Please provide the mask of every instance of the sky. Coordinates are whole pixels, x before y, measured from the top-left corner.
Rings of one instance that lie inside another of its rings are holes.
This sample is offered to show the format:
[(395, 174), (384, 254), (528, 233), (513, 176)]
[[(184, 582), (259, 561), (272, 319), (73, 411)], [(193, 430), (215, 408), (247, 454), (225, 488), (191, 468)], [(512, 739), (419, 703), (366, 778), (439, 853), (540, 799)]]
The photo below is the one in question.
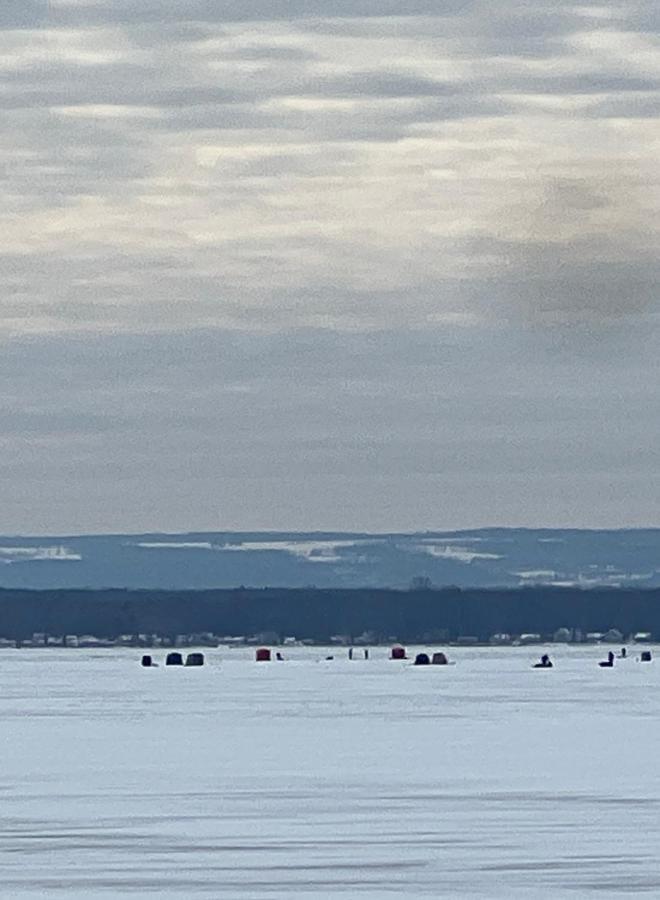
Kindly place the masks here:
[(608, 527), (660, 524), (660, 385), (658, 295), (660, 268), (660, 10), (654, 2), (490, 2), (411, 0), (4, 0), (0, 5), (0, 532), (14, 534), (245, 529), (413, 530), (491, 525)]

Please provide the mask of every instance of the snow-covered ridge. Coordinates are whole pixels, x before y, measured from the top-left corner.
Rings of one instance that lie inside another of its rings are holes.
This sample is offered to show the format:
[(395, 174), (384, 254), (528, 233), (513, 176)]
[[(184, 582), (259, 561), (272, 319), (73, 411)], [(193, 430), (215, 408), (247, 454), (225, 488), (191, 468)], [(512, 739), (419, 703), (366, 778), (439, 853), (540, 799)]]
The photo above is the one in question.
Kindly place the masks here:
[(62, 545), (50, 546), (20, 547), (4, 546), (0, 547), (0, 564), (10, 564), (20, 562), (49, 561), (78, 561), (82, 560), (82, 555)]
[(181, 589), (249, 587), (383, 587), (406, 589), (412, 584), (469, 587), (599, 586), (660, 587), (660, 529), (593, 531), (573, 529), (521, 529), (485, 528), (463, 531), (394, 532), (383, 534), (323, 531), (307, 532), (184, 532), (36, 537), (9, 535), (0, 538), (0, 587), (144, 588)]
[(281, 552), (313, 562), (319, 562), (323, 563), (340, 561), (342, 557), (336, 553), (337, 549), (348, 549), (364, 543), (363, 541), (341, 540), (320, 540), (316, 541), (304, 540), (299, 541), (291, 540), (272, 540), (268, 541), (248, 541), (232, 543), (190, 542), (140, 542), (135, 545), (144, 549), (157, 549), (182, 550), (189, 549), (222, 552)]

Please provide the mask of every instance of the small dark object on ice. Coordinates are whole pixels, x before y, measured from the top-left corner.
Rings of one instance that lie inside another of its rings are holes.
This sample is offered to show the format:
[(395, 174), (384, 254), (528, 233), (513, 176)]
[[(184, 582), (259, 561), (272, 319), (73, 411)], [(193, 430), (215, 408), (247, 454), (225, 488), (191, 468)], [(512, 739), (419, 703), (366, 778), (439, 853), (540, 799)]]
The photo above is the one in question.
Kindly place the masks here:
[(541, 668), (552, 668), (553, 664), (548, 655), (544, 654), (541, 658), (539, 663), (536, 664), (532, 667), (536, 669)]

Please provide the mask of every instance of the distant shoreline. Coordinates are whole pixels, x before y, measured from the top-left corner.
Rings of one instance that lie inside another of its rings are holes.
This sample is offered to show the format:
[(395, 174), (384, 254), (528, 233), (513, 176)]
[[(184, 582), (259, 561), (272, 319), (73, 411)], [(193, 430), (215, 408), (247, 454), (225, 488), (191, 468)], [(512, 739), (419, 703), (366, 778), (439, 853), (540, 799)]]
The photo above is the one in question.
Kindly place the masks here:
[(215, 645), (231, 636), (234, 642), (276, 644), (294, 640), (309, 643), (365, 646), (404, 643), (444, 644), (462, 646), (556, 643), (629, 643), (637, 637), (640, 642), (649, 642), (660, 633), (660, 589), (606, 588), (588, 589), (532, 586), (520, 588), (461, 589), (454, 587), (421, 590), (284, 588), (260, 589), (243, 588), (195, 591), (101, 590), (49, 590), (39, 591), (0, 589), (0, 640), (33, 644), (35, 635), (62, 645), (66, 636), (89, 636), (96, 642), (132, 643), (136, 646), (175, 646), (191, 639)]

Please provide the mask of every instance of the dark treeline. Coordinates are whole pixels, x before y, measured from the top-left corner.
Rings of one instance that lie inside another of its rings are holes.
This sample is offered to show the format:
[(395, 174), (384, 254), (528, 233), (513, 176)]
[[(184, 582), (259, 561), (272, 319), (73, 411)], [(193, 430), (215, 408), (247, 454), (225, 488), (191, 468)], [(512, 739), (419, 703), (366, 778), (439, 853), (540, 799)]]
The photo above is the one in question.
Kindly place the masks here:
[(393, 635), (403, 641), (439, 639), (448, 641), (467, 634), (485, 640), (497, 632), (516, 634), (531, 632), (547, 635), (562, 627), (580, 629), (583, 633), (617, 628), (624, 634), (644, 630), (660, 636), (660, 590), (531, 587), (518, 589), (444, 589), (404, 591), (373, 589), (250, 589), (191, 591), (63, 590), (43, 591), (0, 590), (0, 637), (17, 640), (26, 639), (38, 631), (51, 635), (86, 634), (110, 638), (128, 634), (170, 635), (209, 632), (219, 635), (251, 635), (266, 632), (324, 641), (337, 634), (355, 637), (369, 631), (382, 641)]

